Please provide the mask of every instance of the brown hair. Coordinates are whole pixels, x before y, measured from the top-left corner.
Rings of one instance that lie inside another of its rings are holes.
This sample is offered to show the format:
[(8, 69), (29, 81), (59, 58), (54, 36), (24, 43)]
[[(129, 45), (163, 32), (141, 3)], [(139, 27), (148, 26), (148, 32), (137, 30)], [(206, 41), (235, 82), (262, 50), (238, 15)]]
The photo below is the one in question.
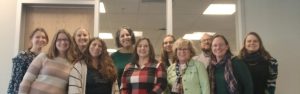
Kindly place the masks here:
[(259, 43), (259, 45), (258, 54), (264, 57), (266, 60), (271, 58), (271, 56), (267, 50), (266, 51), (263, 45), (262, 41), (260, 37), (257, 33), (253, 32), (248, 32), (250, 33), (247, 33), (245, 37), (243, 42), (243, 46), (239, 53), (239, 58), (243, 58), (246, 54), (248, 54), (246, 47), (245, 49), (246, 40), (249, 35), (253, 35), (254, 36), (258, 39)]
[(58, 56), (59, 54), (59, 52), (56, 46), (57, 39), (59, 34), (65, 34), (67, 37), (69, 42), (69, 46), (68, 51), (67, 49), (65, 56), (66, 54), (66, 58), (69, 62), (73, 63), (74, 57), (75, 59), (74, 52), (74, 43), (72, 39), (71, 40), (71, 35), (63, 29), (59, 29), (61, 30), (58, 30), (58, 32), (56, 32), (53, 38), (47, 54), (48, 58), (52, 59)]
[[(46, 44), (49, 42), (48, 34), (47, 33), (44, 28), (37, 28), (30, 34), (29, 39), (29, 40), (33, 40), (32, 39), (37, 32), (41, 32), (45, 34), (46, 40), (47, 43)], [(28, 52), (32, 47), (33, 44), (30, 42), (30, 44), (28, 48), (27, 47)]]
[(196, 52), (192, 42), (188, 40), (180, 38), (179, 39), (178, 38), (174, 44), (173, 45), (173, 49), (172, 47), (174, 55), (173, 58), (173, 62), (179, 62), (177, 55), (178, 48), (183, 48), (181, 47), (187, 46), (191, 54), (190, 57), (190, 59), (197, 54), (196, 53)]
[[(169, 66), (170, 62), (169, 61), (169, 56), (168, 52), (164, 49), (164, 43), (163, 41), (161, 45), (160, 56), (160, 61), (164, 64), (168, 66)], [(166, 35), (163, 39), (163, 40), (168, 37), (171, 37), (173, 40), (174, 43), (176, 40), (176, 38), (172, 35)]]
[(157, 60), (155, 58), (155, 54), (154, 49), (149, 39), (150, 38), (140, 38), (137, 42), (134, 48), (132, 62), (132, 64), (137, 64), (138, 66), (139, 55), (138, 57), (137, 50), (138, 45), (142, 40), (146, 40), (148, 42), (149, 48), (149, 62), (152, 63), (157, 63)]
[[(92, 62), (92, 57), (90, 52), (89, 49), (92, 43), (92, 42), (96, 41), (100, 41), (102, 45), (102, 47), (101, 54), (97, 57), (98, 61), (97, 63), (98, 63), (97, 69), (96, 69), (100, 74), (101, 75), (106, 79), (113, 81), (115, 81), (117, 78), (117, 74), (116, 69), (114, 65), (112, 60), (107, 51), (107, 47), (105, 42), (102, 39), (98, 38), (92, 38), (89, 42), (87, 47), (85, 51), (84, 49), (83, 55), (84, 53), (84, 57), (83, 57), (85, 62), (86, 62), (88, 66), (94, 66), (90, 63)], [(92, 67), (92, 68), (96, 68), (94, 67), (96, 66)]]
[(131, 38), (132, 45), (134, 45), (136, 41), (135, 36), (132, 29), (127, 26), (122, 26), (122, 27), (117, 30), (119, 31), (117, 31), (115, 36), (116, 38), (115, 39), (116, 45), (118, 48), (122, 47), (121, 43), (120, 42), (120, 32), (123, 30), (121, 29), (126, 29), (129, 33), (131, 37)]
[[(226, 55), (227, 54), (231, 56), (233, 55), (230, 49), (229, 43), (225, 37), (225, 36), (217, 34), (213, 36), (212, 41), (217, 38), (219, 38), (223, 39), (226, 45), (227, 47), (228, 45), (228, 48), (225, 54)], [(216, 58), (214, 54), (212, 52), (211, 56), (211, 60), (212, 59), (216, 60)], [(211, 47), (213, 47), (212, 44), (211, 42)]]

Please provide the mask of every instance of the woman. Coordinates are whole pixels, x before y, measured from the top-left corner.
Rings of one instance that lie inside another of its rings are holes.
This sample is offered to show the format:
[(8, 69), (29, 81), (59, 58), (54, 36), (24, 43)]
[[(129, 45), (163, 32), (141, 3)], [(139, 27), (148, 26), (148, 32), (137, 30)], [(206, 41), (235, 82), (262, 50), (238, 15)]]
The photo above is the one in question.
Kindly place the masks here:
[(28, 47), (28, 49), (24, 51), (21, 51), (17, 56), (13, 58), (13, 65), (11, 79), (9, 84), (7, 93), (10, 94), (18, 94), (18, 92), (19, 86), (22, 80), (25, 73), (33, 59), (42, 51), (42, 48), (46, 46), (48, 42), (48, 36), (46, 32), (43, 28), (37, 28), (30, 34), (29, 38), (30, 40), (30, 47)]
[(113, 64), (112, 60), (107, 51), (107, 47), (104, 41), (98, 38), (94, 38), (88, 43), (87, 48), (83, 53), (83, 58), (75, 64), (71, 72), (70, 71), (69, 84), (69, 89), (68, 93), (71, 94), (119, 94), (119, 91), (116, 80), (117, 78), (117, 73)]
[(116, 39), (115, 37), (116, 46), (120, 49), (117, 52), (113, 53), (112, 52), (111, 58), (112, 58), (114, 63), (117, 68), (118, 74), (118, 84), (120, 87), (121, 78), (125, 65), (130, 62), (130, 60), (132, 57), (133, 50), (133, 46), (135, 43), (135, 37), (133, 32), (129, 27), (125, 26), (122, 26), (116, 33)]
[(165, 69), (162, 64), (157, 62), (155, 59), (155, 55), (153, 47), (149, 39), (147, 38), (142, 38), (138, 40), (136, 45), (135, 45), (132, 62), (126, 65), (124, 72), (121, 79), (121, 94), (160, 94), (166, 89), (167, 85), (166, 73)]
[(240, 52), (239, 57), (247, 64), (249, 69), (252, 76), (253, 83), (254, 89), (254, 94), (274, 94), (275, 92), (276, 81), (278, 73), (277, 66), (278, 68), (277, 60), (272, 57), (269, 53), (270, 52), (266, 51), (263, 45), (262, 41), (260, 37), (257, 33), (253, 32), (249, 32), (246, 36), (244, 40), (243, 47)]
[(176, 40), (174, 36), (172, 35), (166, 35), (163, 40), (162, 47), (161, 46), (161, 51), (160, 62), (162, 62), (165, 66), (167, 68), (171, 65), (173, 53), (172, 48), (173, 44), (175, 41)]
[(77, 58), (77, 59), (82, 57), (82, 54), (84, 50), (85, 50), (90, 39), (90, 33), (87, 31), (88, 30), (82, 27), (78, 27), (80, 28), (77, 28), (73, 34), (73, 37), (72, 38), (75, 43), (75, 47), (74, 51), (75, 49), (75, 54)]
[(232, 56), (228, 42), (224, 36), (220, 35), (215, 35), (212, 40), (212, 51), (211, 60), (209, 64), (208, 69), (209, 76), (211, 88), (211, 94), (253, 94), (253, 87), (250, 73), (245, 64), (245, 63)]
[(67, 93), (67, 85), (68, 81), (69, 73), (73, 67), (71, 62), (74, 60), (73, 47), (73, 42), (69, 33), (62, 29), (57, 32), (54, 36), (47, 54), (42, 53), (37, 56), (32, 62), (29, 67), (20, 85), (19, 92), (19, 94), (63, 94)]
[(210, 94), (209, 87), (209, 82), (207, 72), (205, 66), (201, 63), (192, 59), (192, 58), (195, 54), (195, 52), (194, 48), (192, 44), (189, 40), (183, 39), (178, 39), (174, 44), (173, 48), (174, 56), (174, 63), (169, 67), (167, 71), (168, 75), (168, 83), (170, 87), (170, 90), (171, 94)]

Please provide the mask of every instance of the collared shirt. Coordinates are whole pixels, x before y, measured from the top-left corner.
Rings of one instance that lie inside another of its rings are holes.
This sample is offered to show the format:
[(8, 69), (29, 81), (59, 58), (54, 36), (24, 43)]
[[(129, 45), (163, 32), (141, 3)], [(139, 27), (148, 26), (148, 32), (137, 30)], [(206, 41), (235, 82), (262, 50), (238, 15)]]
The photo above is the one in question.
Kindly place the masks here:
[(205, 55), (203, 51), (201, 54), (193, 57), (193, 59), (198, 61), (199, 62), (203, 63), (206, 69), (208, 67), (210, 59), (210, 56), (209, 55)]
[(121, 94), (159, 94), (163, 92), (166, 89), (167, 85), (167, 77), (165, 68), (159, 63), (149, 63), (145, 64), (145, 67), (141, 68), (139, 67), (135, 64), (130, 63), (125, 66), (125, 69), (121, 79)]

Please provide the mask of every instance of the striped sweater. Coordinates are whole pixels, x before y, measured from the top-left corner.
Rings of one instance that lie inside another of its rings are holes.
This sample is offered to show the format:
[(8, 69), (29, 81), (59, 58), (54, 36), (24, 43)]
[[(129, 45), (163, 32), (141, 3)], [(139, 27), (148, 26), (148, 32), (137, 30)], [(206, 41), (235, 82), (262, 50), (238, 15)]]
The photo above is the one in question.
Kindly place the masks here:
[(72, 64), (68, 62), (65, 58), (57, 57), (53, 59), (49, 59), (44, 53), (41, 53), (33, 60), (26, 73), (20, 85), (19, 92), (19, 94), (65, 94), (67, 91), (67, 86), (69, 74), (70, 70), (71, 72)]
[[(70, 73), (69, 80), (68, 94), (85, 94), (86, 86), (87, 70), (87, 66), (85, 62), (83, 61), (78, 61), (80, 62), (76, 62), (73, 68)], [(118, 86), (117, 81), (115, 81), (112, 86), (112, 94), (119, 94), (119, 90)], [(99, 90), (101, 90), (100, 88)]]

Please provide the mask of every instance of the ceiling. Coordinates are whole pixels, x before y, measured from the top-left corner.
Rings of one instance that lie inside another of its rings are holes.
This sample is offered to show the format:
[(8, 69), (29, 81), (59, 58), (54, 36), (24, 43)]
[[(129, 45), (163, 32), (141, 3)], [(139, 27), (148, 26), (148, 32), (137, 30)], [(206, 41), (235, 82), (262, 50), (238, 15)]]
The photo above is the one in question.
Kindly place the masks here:
[[(143, 36), (150, 38), (152, 43), (155, 49), (158, 54), (160, 50), (161, 43), (166, 32), (166, 4), (165, 0), (100, 0), (105, 4), (106, 14), (100, 14), (100, 32), (112, 32), (114, 35), (118, 28), (124, 25), (131, 27), (135, 31), (143, 31)], [(200, 32), (215, 32), (226, 36), (230, 42), (231, 48), (235, 49), (235, 15), (225, 15), (221, 16), (211, 15), (202, 15), (202, 13), (210, 3), (235, 3), (234, 0), (173, 0), (173, 33), (177, 38), (182, 37), (185, 33)], [(105, 40), (109, 48), (116, 48), (114, 40)], [(198, 46), (197, 41), (195, 41), (196, 49)]]

